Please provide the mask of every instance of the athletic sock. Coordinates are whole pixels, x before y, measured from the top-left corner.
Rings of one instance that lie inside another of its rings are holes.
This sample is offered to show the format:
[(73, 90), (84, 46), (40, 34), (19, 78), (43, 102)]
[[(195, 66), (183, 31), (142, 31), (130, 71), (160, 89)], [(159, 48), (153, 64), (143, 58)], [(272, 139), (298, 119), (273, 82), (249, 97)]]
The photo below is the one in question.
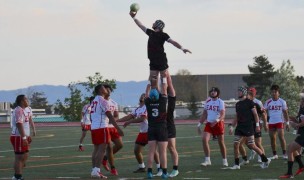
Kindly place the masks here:
[(273, 151), (273, 155), (277, 155), (277, 152), (275, 151)]
[(108, 160), (107, 156), (105, 155), (103, 159), (103, 160), (107, 161), (105, 160)]
[(288, 170), (287, 174), (290, 175), (292, 175), (292, 173), (293, 161), (288, 161)]
[(167, 174), (167, 168), (163, 168), (163, 170), (162, 168), (163, 174)]
[(148, 172), (152, 173), (152, 168), (148, 168)]
[(235, 165), (239, 165), (239, 158), (235, 158)]
[(15, 172), (14, 177), (17, 179), (21, 179), (22, 175), (23, 174), (16, 174)]
[(299, 168), (303, 168), (304, 167), (303, 163), (301, 159), (301, 155), (297, 155), (299, 156), (295, 156), (295, 161), (299, 164)]
[(178, 170), (178, 166), (173, 166), (174, 171), (175, 170)]
[(286, 150), (282, 150), (283, 155), (287, 154), (286, 153)]
[(139, 164), (139, 168), (145, 168), (145, 164), (143, 163), (141, 164)]
[(210, 162), (210, 157), (205, 157), (205, 161), (206, 161)]
[(260, 155), (262, 162), (268, 162), (268, 160), (266, 156), (264, 155), (266, 154), (262, 154)]
[(247, 156), (243, 156), (242, 159), (245, 161), (247, 161)]
[(160, 164), (156, 164), (157, 169), (161, 168), (160, 167)]
[(115, 169), (115, 166), (111, 166), (111, 169)]

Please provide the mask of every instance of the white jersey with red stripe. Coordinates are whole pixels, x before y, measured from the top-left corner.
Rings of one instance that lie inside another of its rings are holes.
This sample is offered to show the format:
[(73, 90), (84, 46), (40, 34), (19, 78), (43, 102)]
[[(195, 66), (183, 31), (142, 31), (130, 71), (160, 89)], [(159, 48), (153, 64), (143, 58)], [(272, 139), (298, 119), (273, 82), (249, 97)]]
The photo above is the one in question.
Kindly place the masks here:
[(91, 130), (100, 129), (100, 128), (104, 128), (108, 127), (108, 124), (106, 120), (107, 119), (106, 112), (110, 111), (110, 107), (108, 101), (103, 98), (102, 96), (98, 95), (94, 98), (94, 99), (91, 104)]
[(258, 104), (261, 109), (261, 110), (265, 110), (264, 109), (263, 103), (259, 100), (255, 98), (253, 100), (254, 103)]
[(278, 100), (274, 100), (271, 98), (266, 101), (264, 105), (264, 109), (267, 110), (270, 119), (269, 120), (269, 124), (284, 123), (283, 110), (287, 110), (288, 108), (285, 100), (284, 100), (280, 98)]
[(144, 105), (140, 107), (138, 107), (132, 111), (131, 115), (135, 118), (145, 117), (144, 118), (146, 119), (140, 123), (140, 132), (142, 133), (146, 133), (148, 130), (148, 126), (147, 113), (146, 106)]
[(81, 123), (85, 124), (86, 125), (90, 125), (91, 123), (90, 112), (91, 114), (91, 104), (88, 104), (84, 106), (82, 110), (82, 116)]
[[(109, 98), (111, 99), (107, 100), (109, 102), (110, 110), (113, 116), (114, 116), (114, 112), (118, 112), (118, 103), (116, 103), (113, 99)], [(109, 123), (109, 119), (107, 118), (108, 127), (110, 128), (114, 128), (113, 124)]]
[(14, 110), (12, 116), (12, 130), (11, 135), (14, 136), (20, 136), (20, 133), (17, 127), (17, 123), (19, 123), (23, 124), (24, 132), (26, 136), (30, 136), (29, 119), (30, 116), (28, 115), (31, 115), (31, 111), (29, 112), (28, 112), (30, 109), (27, 110), (27, 112), (26, 113), (24, 108), (23, 110), (20, 106), (17, 106)]
[(208, 98), (206, 101), (204, 108), (207, 112), (207, 122), (215, 122), (218, 118), (219, 120), (220, 114), (220, 113), (223, 109), (225, 112), (225, 105), (223, 101), (219, 98), (218, 98), (215, 100), (211, 99), (213, 98)]

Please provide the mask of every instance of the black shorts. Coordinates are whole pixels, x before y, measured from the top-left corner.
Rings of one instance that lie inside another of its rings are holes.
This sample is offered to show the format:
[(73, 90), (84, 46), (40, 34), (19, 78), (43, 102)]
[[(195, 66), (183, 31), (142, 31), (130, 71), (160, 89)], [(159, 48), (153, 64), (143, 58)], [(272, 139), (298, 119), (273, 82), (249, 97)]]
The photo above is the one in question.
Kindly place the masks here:
[(176, 138), (176, 129), (174, 124), (170, 125), (167, 124), (168, 136), (168, 138)]
[(168, 133), (167, 128), (165, 123), (163, 126), (149, 127), (148, 128), (148, 141), (158, 141), (160, 142), (164, 141), (168, 141)]
[(235, 129), (235, 133), (234, 135), (238, 136), (242, 136), (249, 137), (254, 135), (255, 134), (253, 128), (253, 127), (238, 127)]
[(304, 146), (304, 136), (297, 136), (295, 140), (295, 142), (302, 146), (303, 148)]
[(151, 64), (150, 62), (150, 70), (155, 71), (163, 71), (167, 69), (168, 69), (169, 65), (168, 67), (168, 64)]

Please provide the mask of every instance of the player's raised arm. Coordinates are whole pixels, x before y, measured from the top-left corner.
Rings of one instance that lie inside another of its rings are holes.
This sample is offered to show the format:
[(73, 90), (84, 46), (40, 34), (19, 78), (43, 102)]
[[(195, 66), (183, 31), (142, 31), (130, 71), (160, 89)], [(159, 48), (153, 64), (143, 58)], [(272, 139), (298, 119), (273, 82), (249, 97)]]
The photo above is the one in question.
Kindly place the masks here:
[(191, 53), (193, 52), (189, 51), (191, 50), (185, 49), (177, 42), (170, 38), (169, 38), (167, 42), (171, 43), (173, 45), (177, 48), (180, 49), (185, 53), (188, 53), (186, 52)]
[(147, 28), (135, 17), (137, 13), (137, 12), (130, 11), (130, 13), (129, 13), (131, 17), (132, 17), (134, 21), (140, 29), (142, 29), (145, 33)]

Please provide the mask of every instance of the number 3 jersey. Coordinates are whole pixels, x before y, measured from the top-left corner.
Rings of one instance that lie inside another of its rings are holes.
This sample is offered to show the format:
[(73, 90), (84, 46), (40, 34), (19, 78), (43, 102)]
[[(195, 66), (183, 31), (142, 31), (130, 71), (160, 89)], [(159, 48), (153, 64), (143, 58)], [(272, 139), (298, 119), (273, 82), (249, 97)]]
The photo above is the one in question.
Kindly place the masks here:
[(167, 97), (160, 95), (159, 100), (157, 101), (152, 101), (149, 97), (145, 99), (145, 103), (148, 115), (148, 126), (150, 127), (154, 127), (159, 126), (166, 125), (167, 107)]

